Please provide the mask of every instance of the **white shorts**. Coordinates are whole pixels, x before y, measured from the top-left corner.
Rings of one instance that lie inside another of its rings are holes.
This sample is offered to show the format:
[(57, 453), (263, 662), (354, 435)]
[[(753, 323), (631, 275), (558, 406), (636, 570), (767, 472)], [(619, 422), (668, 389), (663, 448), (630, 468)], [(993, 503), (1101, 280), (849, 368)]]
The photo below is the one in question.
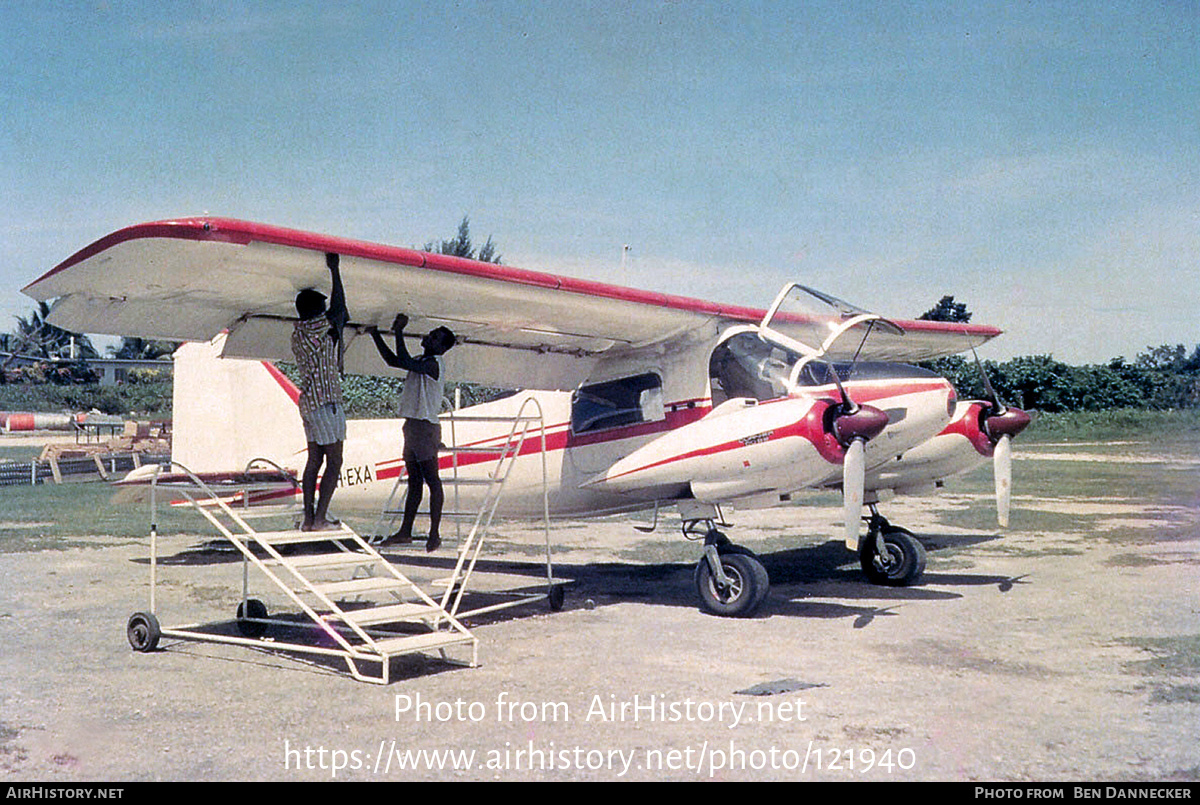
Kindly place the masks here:
[(321, 405), (306, 415), (302, 413), (301, 416), (305, 431), (306, 441), (320, 445), (327, 445), (346, 440), (346, 420), (343, 406), (337, 403), (330, 402)]

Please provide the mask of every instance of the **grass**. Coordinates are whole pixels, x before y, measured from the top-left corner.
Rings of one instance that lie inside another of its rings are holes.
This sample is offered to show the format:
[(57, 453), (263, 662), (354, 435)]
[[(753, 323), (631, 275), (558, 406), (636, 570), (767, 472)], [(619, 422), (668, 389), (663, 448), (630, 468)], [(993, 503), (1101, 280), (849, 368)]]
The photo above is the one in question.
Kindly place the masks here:
[(1158, 638), (1128, 638), (1120, 642), (1151, 654), (1151, 658), (1132, 662), (1128, 664), (1130, 670), (1149, 676), (1160, 677), (1194, 677), (1200, 674), (1200, 635), (1189, 635), (1180, 637)]
[(8, 446), (0, 445), (0, 461), (29, 462), (38, 458), (43, 450), (40, 446), (28, 446), (24, 445), (14, 446)]
[(1182, 441), (1200, 445), (1200, 409), (1187, 409), (1168, 411), (1154, 411), (1135, 409), (1116, 409), (1092, 412), (1035, 413), (1033, 421), (1025, 434), (1020, 437), (1023, 441), (1144, 441), (1155, 443)]
[[(0, 487), (0, 553), (22, 552), (87, 547), (99, 547), (133, 541), (149, 541), (151, 515), (148, 500), (124, 502), (114, 499), (115, 489), (102, 480), (59, 484), (47, 483), (31, 486)], [(219, 533), (198, 514), (187, 508), (174, 508), (161, 502), (157, 510), (157, 531), (160, 536), (193, 535), (203, 539), (217, 539)], [(364, 534), (375, 519), (349, 518), (348, 523)], [(275, 527), (285, 527), (276, 521)]]
[[(113, 502), (113, 488), (103, 482), (82, 482), (59, 485), (17, 486), (0, 488), (0, 499), (3, 503), (0, 516), (0, 553), (64, 548), (103, 544), (149, 537), (150, 517), (148, 503), (118, 504)], [(183, 513), (167, 510), (159, 516), (160, 533), (193, 533), (198, 530), (194, 521)]]

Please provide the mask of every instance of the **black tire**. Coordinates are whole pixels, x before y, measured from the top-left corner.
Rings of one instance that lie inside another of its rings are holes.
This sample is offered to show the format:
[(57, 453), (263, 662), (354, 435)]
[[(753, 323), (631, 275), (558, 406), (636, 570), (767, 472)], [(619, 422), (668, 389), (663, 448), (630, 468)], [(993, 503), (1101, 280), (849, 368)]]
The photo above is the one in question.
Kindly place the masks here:
[(144, 652), (151, 652), (156, 649), (161, 635), (161, 629), (159, 623), (153, 614), (143, 612), (139, 612), (132, 615), (127, 624), (127, 638), (131, 646), (135, 651)]
[(564, 585), (553, 585), (549, 588), (548, 595), (548, 603), (551, 610), (555, 612), (561, 611), (565, 602), (565, 589)]
[(765, 567), (748, 551), (742, 549), (721, 553), (720, 558), (723, 571), (732, 583), (727, 590), (719, 589), (706, 558), (701, 558), (696, 568), (694, 579), (702, 610), (711, 614), (727, 617), (750, 617), (758, 610), (766, 598), (769, 588), (769, 579)]
[(883, 533), (885, 555), (881, 556), (876, 552), (876, 539), (872, 534), (862, 540), (860, 548), (860, 563), (866, 577), (874, 584), (885, 586), (907, 586), (917, 583), (926, 568), (926, 552), (923, 545), (907, 530), (899, 527), (889, 527)]
[(268, 615), (266, 605), (256, 599), (249, 599), (239, 604), (236, 611), (237, 625), (238, 630), (243, 636), (255, 638), (260, 637), (265, 633), (267, 628), (266, 624), (245, 620), (245, 618), (260, 619), (265, 619)]

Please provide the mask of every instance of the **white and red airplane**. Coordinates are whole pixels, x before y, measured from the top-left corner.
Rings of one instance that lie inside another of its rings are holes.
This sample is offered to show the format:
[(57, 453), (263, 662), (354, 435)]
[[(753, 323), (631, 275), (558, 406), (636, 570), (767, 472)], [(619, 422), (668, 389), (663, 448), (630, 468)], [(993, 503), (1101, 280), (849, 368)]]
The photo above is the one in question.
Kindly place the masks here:
[[(830, 487), (843, 489), (846, 545), (859, 553), (864, 572), (875, 584), (913, 584), (925, 569), (924, 549), (911, 533), (884, 520), (875, 507), (882, 491), (913, 492), (994, 459), (1000, 524), (1007, 525), (1011, 483), (1011, 439), (1029, 423), (1028, 414), (992, 400), (960, 402), (949, 381), (909, 363), (967, 351), (1001, 333), (994, 327), (927, 321), (890, 321), (798, 284), (786, 285), (767, 311), (650, 292), (249, 222), (207, 217), (147, 223), (122, 229), (86, 247), (23, 289), (36, 300), (55, 300), (49, 321), (71, 331), (189, 341), (176, 355), (173, 459), (203, 477), (266, 458), (285, 468), (302, 467), (305, 447), (292, 385), (268, 360), (289, 359), (295, 295), (303, 288), (330, 289), (325, 254), (337, 252), (352, 318), (346, 337), (345, 370), (362, 374), (391, 375), (365, 331), (370, 325), (386, 329), (397, 312), (409, 314), (411, 339), (443, 324), (458, 334), (458, 345), (445, 356), (450, 380), (530, 390), (457, 412), (455, 442), (474, 451), (455, 460), (461, 478), (489, 471), (512, 427), (470, 418), (513, 416), (534, 399), (542, 422), (511, 467), (500, 513), (531, 516), (544, 510), (543, 458), (551, 516), (583, 516), (656, 508), (676, 505), (687, 535), (705, 540), (695, 577), (701, 608), (716, 614), (746, 617), (760, 608), (770, 583), (761, 562), (718, 530), (720, 505), (746, 509), (780, 504), (802, 489)], [(336, 506), (380, 511), (402, 472), (399, 422), (392, 420), (351, 421)]]

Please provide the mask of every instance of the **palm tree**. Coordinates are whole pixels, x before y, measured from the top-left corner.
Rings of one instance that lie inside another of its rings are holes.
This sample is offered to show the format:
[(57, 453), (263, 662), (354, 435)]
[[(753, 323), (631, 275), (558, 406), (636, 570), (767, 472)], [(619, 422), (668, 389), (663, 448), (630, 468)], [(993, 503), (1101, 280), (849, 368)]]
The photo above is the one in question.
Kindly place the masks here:
[(123, 337), (120, 346), (109, 348), (113, 358), (126, 359), (151, 360), (172, 354), (179, 345), (178, 341), (154, 340), (131, 337)]
[(448, 240), (443, 240), (438, 243), (430, 242), (425, 244), (423, 251), (467, 258), (497, 264), (501, 264), (501, 256), (496, 253), (496, 247), (490, 235), (485, 244), (476, 253), (470, 237), (468, 217), (464, 216), (459, 225), (458, 232), (455, 238)]
[(47, 322), (47, 318), (50, 312), (50, 305), (44, 301), (38, 303), (37, 308), (27, 317), (16, 316), (17, 329), (12, 340), (12, 351), (45, 358), (72, 358), (72, 343), (75, 358), (93, 358), (99, 356), (97, 351), (86, 335), (66, 331)]

